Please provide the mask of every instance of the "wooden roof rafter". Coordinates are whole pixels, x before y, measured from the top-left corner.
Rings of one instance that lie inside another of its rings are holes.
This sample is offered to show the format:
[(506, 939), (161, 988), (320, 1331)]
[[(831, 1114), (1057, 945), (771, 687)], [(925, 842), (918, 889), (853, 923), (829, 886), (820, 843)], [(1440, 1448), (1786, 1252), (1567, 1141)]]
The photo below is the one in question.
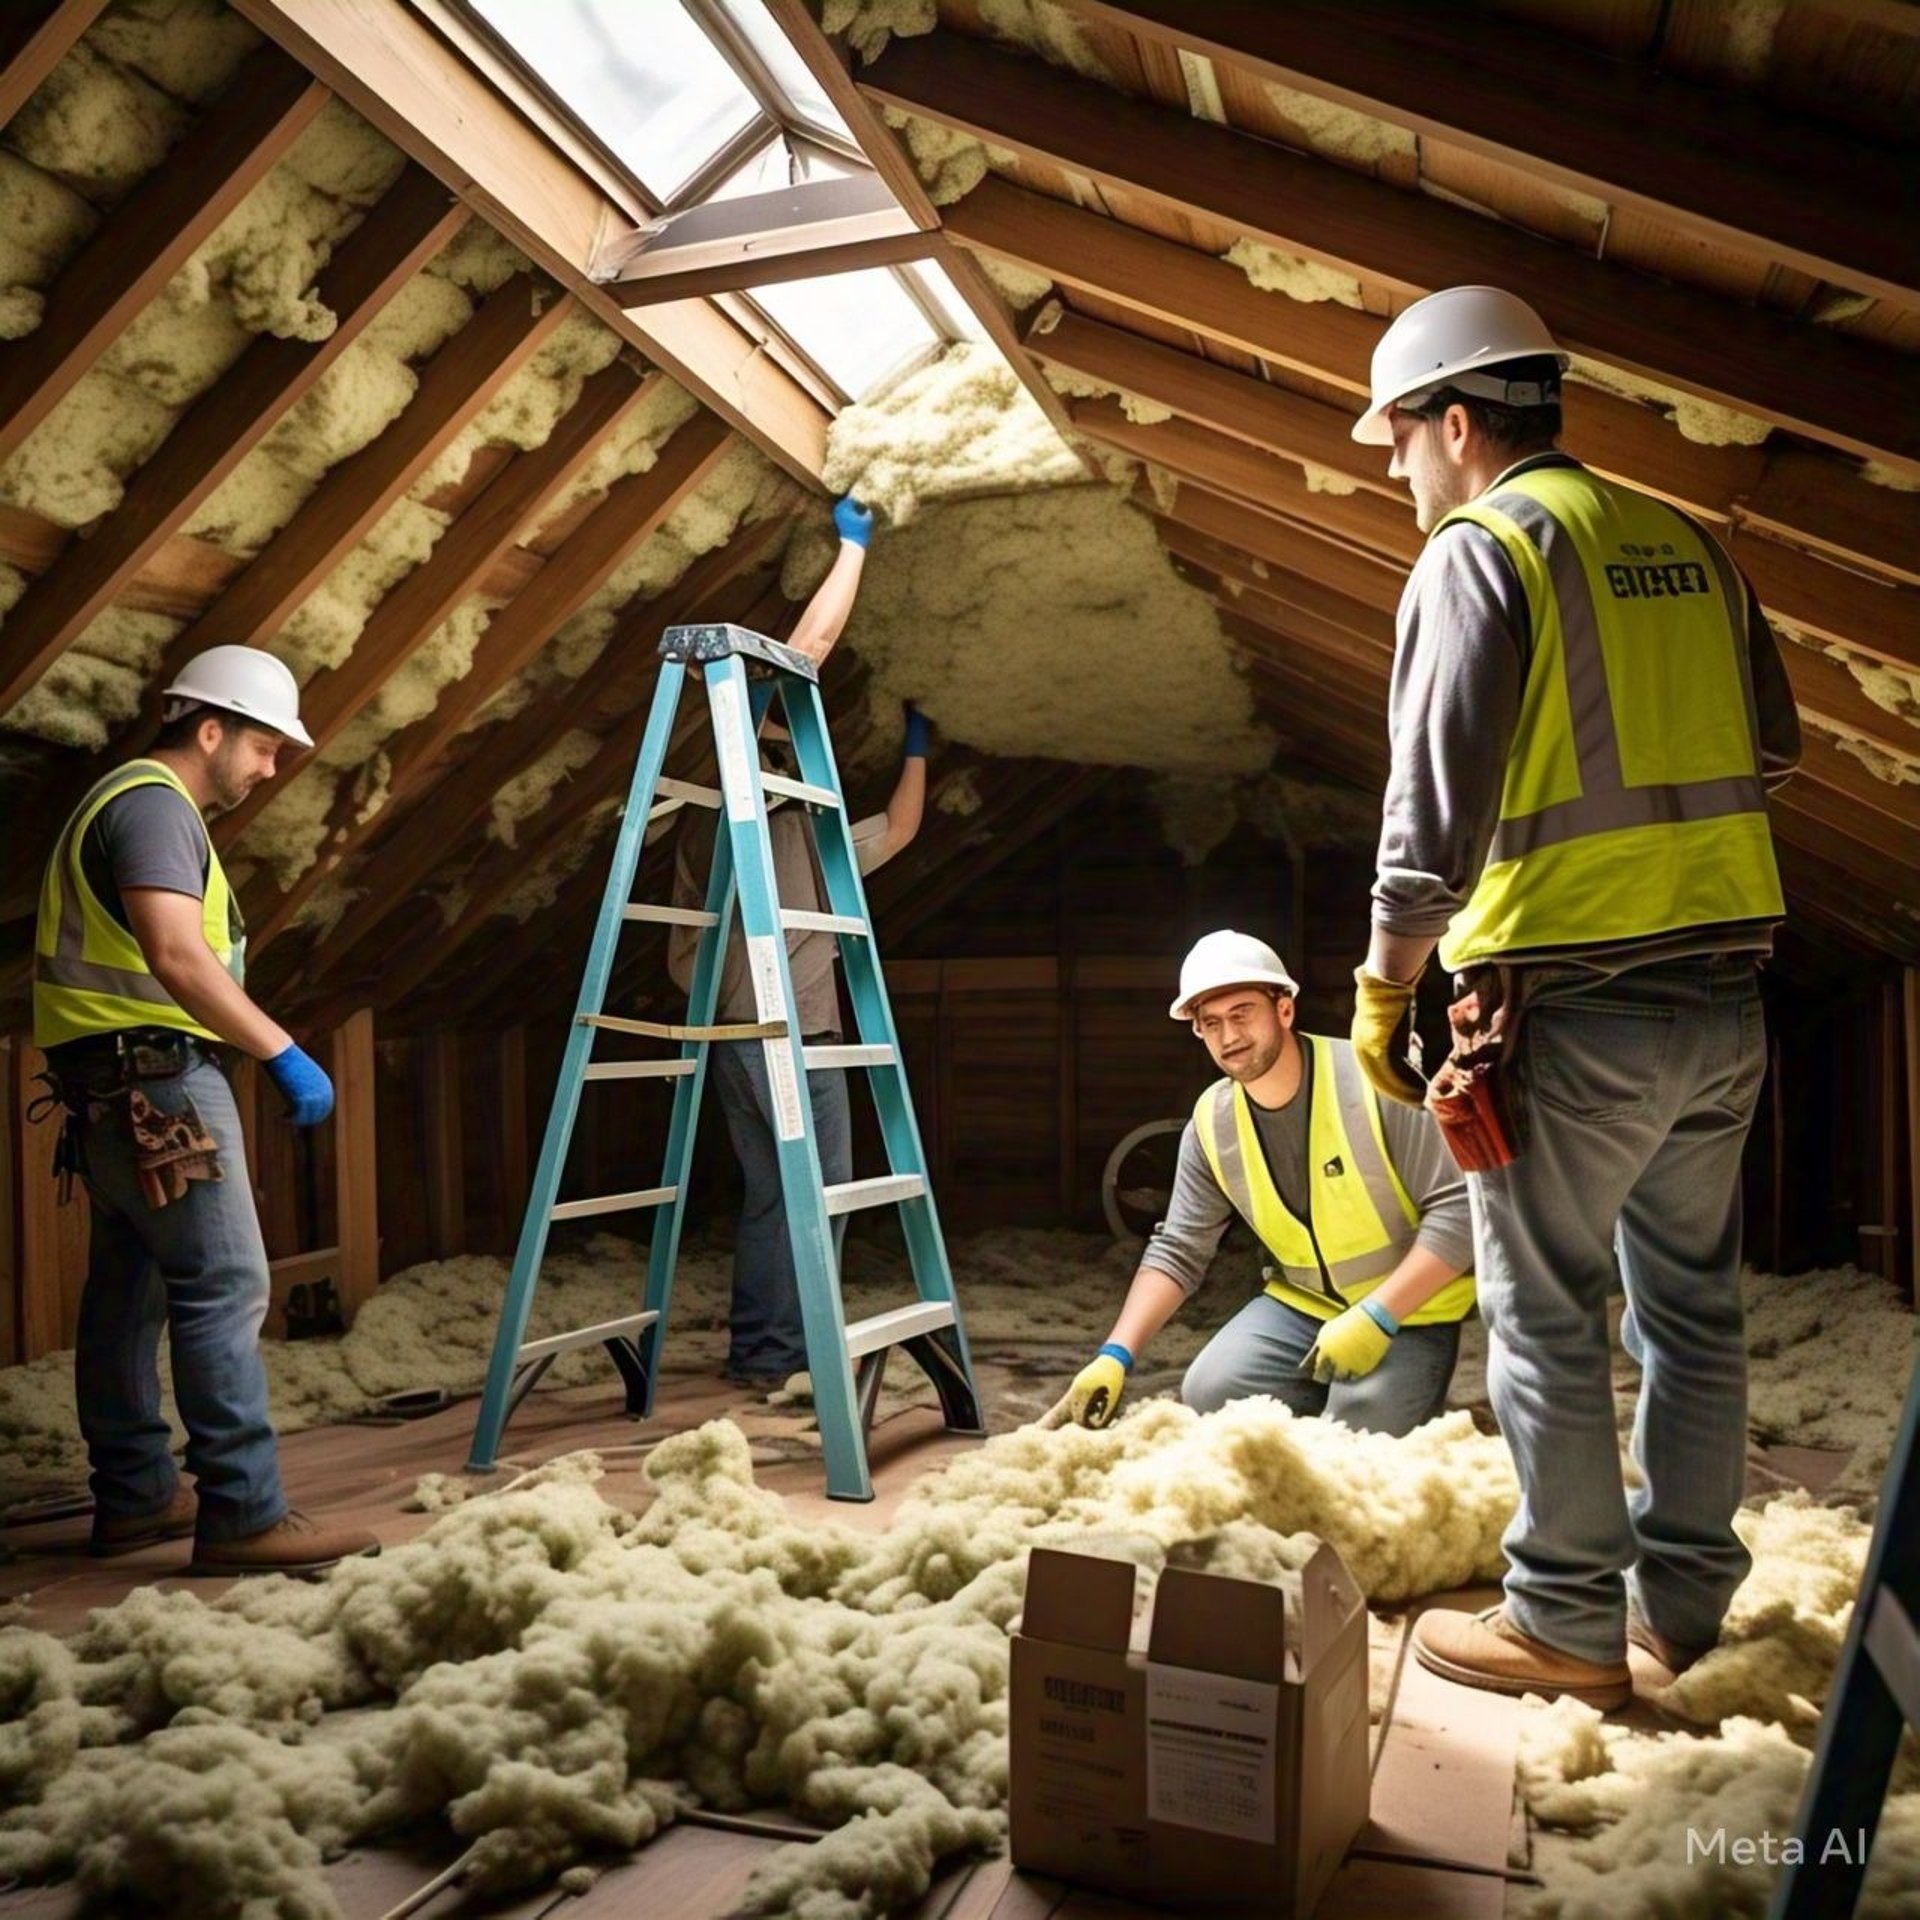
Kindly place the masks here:
[(52, 4), (15, 4), (0, 21), (0, 126), (10, 120), (104, 10), (107, 0), (52, 0)]
[(958, 33), (895, 39), (859, 79), (869, 97), (1182, 214), (1218, 221), (1256, 240), (1319, 260), (1409, 297), (1463, 281), (1525, 287), (1556, 337), (1570, 349), (1861, 454), (1920, 473), (1920, 420), (1911, 409), (1888, 408), (1884, 397), (1912, 380), (1910, 363), (1885, 349), (1605, 260), (1357, 174), (1331, 161), (1254, 140), (1176, 109), (1133, 98)]

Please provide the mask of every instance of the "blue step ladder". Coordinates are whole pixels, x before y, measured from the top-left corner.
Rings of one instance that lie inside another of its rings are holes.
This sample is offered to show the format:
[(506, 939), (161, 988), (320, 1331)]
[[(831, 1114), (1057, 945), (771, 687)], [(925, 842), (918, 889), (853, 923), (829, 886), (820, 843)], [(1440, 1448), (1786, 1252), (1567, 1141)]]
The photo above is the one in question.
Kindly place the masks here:
[(1920, 1366), (1910, 1377), (1902, 1420), (1883, 1486), (1860, 1592), (1832, 1684), (1794, 1831), (1799, 1846), (1774, 1886), (1768, 1920), (1839, 1920), (1855, 1911), (1904, 1727), (1920, 1728), (1920, 1447)]
[[(668, 628), (652, 707), (601, 904), (499, 1323), (468, 1469), (491, 1472), (511, 1413), (563, 1351), (604, 1344), (627, 1387), (627, 1412), (644, 1419), (653, 1409), (710, 1043), (753, 1040), (764, 1046), (776, 1125), (778, 1155), (829, 1496), (860, 1501), (873, 1497), (864, 1444), (891, 1350), (903, 1347), (933, 1381), (948, 1429), (984, 1434), (972, 1368), (866, 902), (813, 662), (791, 648), (736, 625)], [(525, 1334), (552, 1223), (632, 1209), (655, 1209), (643, 1310), (609, 1322), (529, 1341)], [(675, 1092), (661, 1186), (563, 1202), (558, 1192), (582, 1091), (587, 1082), (639, 1078), (672, 1079)], [(663, 1024), (607, 1014), (606, 995), (623, 926), (634, 922), (697, 927), (701, 931), (685, 1024)], [(845, 1319), (832, 1226), (834, 1216), (883, 1205), (898, 1205), (918, 1300), (851, 1324)], [(805, 1075), (856, 1067), (868, 1072), (890, 1170), (882, 1176), (824, 1185)], [(635, 903), (631, 896), (648, 826), (689, 804), (722, 812), (704, 909)], [(804, 1045), (794, 1016), (786, 934), (833, 932), (854, 1009), (857, 1044)], [(786, 910), (779, 901), (768, 820), (769, 798), (804, 806), (813, 828), (828, 911)], [(670, 778), (663, 771), (690, 668), (704, 678), (719, 771), (719, 789)], [(736, 891), (758, 1016), (752, 1024), (713, 1025)], [(793, 741), (801, 777), (792, 780), (761, 768), (758, 728), (777, 698)], [(593, 1060), (600, 1034), (678, 1042), (675, 1058)]]

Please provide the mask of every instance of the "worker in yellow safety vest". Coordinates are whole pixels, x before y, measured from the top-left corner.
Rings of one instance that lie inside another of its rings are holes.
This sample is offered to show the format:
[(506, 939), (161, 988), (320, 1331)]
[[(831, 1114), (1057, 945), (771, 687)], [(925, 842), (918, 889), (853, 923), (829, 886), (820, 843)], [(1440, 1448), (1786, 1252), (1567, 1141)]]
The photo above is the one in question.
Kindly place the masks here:
[[(1751, 589), (1714, 536), (1665, 501), (1597, 474), (1557, 449), (1564, 356), (1529, 305), (1498, 288), (1456, 287), (1415, 302), (1386, 331), (1373, 354), (1371, 401), (1354, 438), (1388, 448), (1429, 539), (1402, 596), (1390, 704), (1391, 750), (1367, 964), (1360, 969), (1352, 1040), (1361, 1066), (1382, 1094), (1435, 1109), (1470, 1171), (1480, 1301), (1490, 1335), (1489, 1390), (1520, 1479), (1502, 1606), (1480, 1614), (1427, 1611), (1413, 1637), (1428, 1668), (1474, 1687), (1624, 1703), (1638, 1667), (1658, 1682), (1710, 1647), (1750, 1560), (1732, 1525), (1743, 1491), (1746, 1438), (1739, 1170), (1766, 1059), (1757, 971), (1783, 910), (1764, 796), (1797, 763), (1800, 731), (1780, 654)], [(1454, 1054), (1428, 1091), (1404, 1053), (1417, 982), (1435, 948), (1454, 978)], [(1642, 1483), (1625, 1491), (1616, 1438), (1607, 1303), (1625, 1290), (1624, 1342), (1643, 1370), (1633, 1448)]]
[(1456, 1364), (1462, 1320), (1474, 1306), (1466, 1186), (1427, 1114), (1381, 1102), (1360, 1073), (1346, 1040), (1303, 1034), (1295, 1028), (1296, 985), (1275, 950), (1258, 939), (1228, 929), (1202, 937), (1184, 961), (1171, 1017), (1189, 1022), (1224, 1076), (1201, 1095), (1184, 1134), (1167, 1218), (1155, 1229), (1108, 1340), (1071, 1386), (1067, 1407), (1082, 1426), (1106, 1425), (1145, 1346), (1204, 1280), (1218, 1244), (1237, 1213), (1272, 1257), (1265, 1288), (1219, 1331), (1191, 1364), (1180, 1387), (1185, 1404), (1204, 1413), (1251, 1394), (1272, 1396), (1300, 1416), (1324, 1414), (1357, 1428), (1403, 1435), (1441, 1411)]
[[(236, 806), (274, 773), (286, 742), (309, 748), (293, 673), (270, 653), (244, 646), (217, 646), (191, 659), (166, 691), (163, 723), (152, 750), (95, 783), (61, 831), (42, 881), (34, 963), (34, 1034), (66, 1120), (56, 1166), (83, 1179), (90, 1201), (89, 1255), (76, 1339), (76, 1395), (95, 1499), (91, 1551), (109, 1555), (192, 1534), (197, 1572), (311, 1572), (378, 1546), (369, 1533), (320, 1529), (289, 1508), (282, 1488), (258, 1336), (269, 1300), (269, 1274), (235, 1102), (216, 1050), (224, 1044), (261, 1060), (299, 1126), (318, 1124), (333, 1108), (329, 1076), (245, 992), (243, 920), (205, 819)], [(182, 1487), (159, 1394), (158, 1350), (164, 1332), (195, 1493)]]

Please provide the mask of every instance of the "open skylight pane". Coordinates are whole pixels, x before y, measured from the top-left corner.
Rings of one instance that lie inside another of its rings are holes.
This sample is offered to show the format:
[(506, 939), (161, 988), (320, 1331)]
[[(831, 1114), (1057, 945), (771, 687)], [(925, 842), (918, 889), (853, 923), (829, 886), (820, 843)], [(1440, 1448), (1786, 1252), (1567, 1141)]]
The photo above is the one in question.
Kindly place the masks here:
[(944, 269), (933, 261), (907, 263), (901, 270), (917, 283), (928, 302), (941, 317), (950, 336), (957, 339), (983, 340), (987, 338), (986, 329), (961, 295)]
[(664, 204), (762, 113), (760, 107), (706, 35), (674, 0), (479, 0), (472, 0), (476, 9), (620, 161), (630, 168), (652, 197)]
[(873, 268), (751, 289), (752, 297), (838, 387), (857, 402), (912, 358), (936, 344), (941, 336), (887, 269)]
[(800, 119), (852, 141), (852, 135), (806, 65), (763, 4), (763, 0), (717, 0), (720, 9), (745, 40)]

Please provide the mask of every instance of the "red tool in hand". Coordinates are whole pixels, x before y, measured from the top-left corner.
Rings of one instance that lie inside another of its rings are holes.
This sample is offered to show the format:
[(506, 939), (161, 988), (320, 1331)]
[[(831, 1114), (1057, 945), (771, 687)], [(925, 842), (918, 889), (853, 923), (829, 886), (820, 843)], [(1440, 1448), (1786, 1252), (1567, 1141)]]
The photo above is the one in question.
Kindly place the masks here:
[(1448, 1058), (1429, 1083), (1425, 1105), (1434, 1116), (1455, 1162), (1466, 1172), (1488, 1172), (1513, 1163), (1524, 1144), (1511, 1088), (1513, 1052), (1518, 1030), (1520, 1006), (1519, 976), (1511, 970), (1487, 967), (1463, 977), (1468, 989), (1448, 1007), (1454, 1044)]

